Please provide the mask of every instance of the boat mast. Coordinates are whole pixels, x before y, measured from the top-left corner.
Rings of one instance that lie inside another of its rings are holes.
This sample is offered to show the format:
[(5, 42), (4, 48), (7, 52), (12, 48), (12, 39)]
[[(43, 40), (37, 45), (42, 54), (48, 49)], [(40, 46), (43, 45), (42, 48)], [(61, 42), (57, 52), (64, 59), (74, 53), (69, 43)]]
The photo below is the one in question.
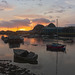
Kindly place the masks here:
[(58, 19), (56, 19), (56, 23), (57, 29), (57, 44), (58, 42)]
[[(57, 50), (56, 57), (56, 75), (58, 75), (58, 52)], [(58, 19), (56, 19), (56, 23), (57, 29), (57, 44), (58, 42)]]

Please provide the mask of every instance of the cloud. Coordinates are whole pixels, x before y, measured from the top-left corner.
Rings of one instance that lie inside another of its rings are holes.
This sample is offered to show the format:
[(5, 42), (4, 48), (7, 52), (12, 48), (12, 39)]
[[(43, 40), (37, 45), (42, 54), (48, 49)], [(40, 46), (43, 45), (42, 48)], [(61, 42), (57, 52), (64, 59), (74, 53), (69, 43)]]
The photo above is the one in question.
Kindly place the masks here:
[(36, 5), (40, 6), (44, 6), (43, 5), (42, 3), (40, 3)]
[(2, 19), (4, 18), (0, 18), (0, 21), (4, 20)]
[(27, 18), (31, 19), (38, 18), (50, 18), (48, 17), (43, 15), (39, 15), (35, 14), (29, 15), (25, 14), (27, 15), (19, 15), (21, 16), (15, 15), (16, 18), (24, 19)]
[(53, 18), (53, 16), (48, 16), (51, 18), (49, 19)]
[(49, 11), (44, 12), (45, 15), (53, 13), (64, 13), (69, 10), (73, 8), (71, 5), (65, 5), (64, 3), (64, 7), (61, 3), (61, 5), (59, 4), (54, 4), (56, 5), (52, 5), (51, 9), (47, 10)]
[(55, 22), (55, 20), (51, 20), (50, 22)]
[(75, 0), (66, 0), (65, 3), (71, 5), (75, 5)]
[(0, 27), (10, 27), (11, 28), (19, 26), (29, 26), (31, 24), (29, 19), (26, 19), (22, 20), (13, 20), (7, 21), (3, 21), (0, 23)]
[(61, 10), (57, 10), (54, 12), (59, 13), (64, 13), (66, 11), (63, 9)]
[(75, 28), (75, 24), (66, 24), (66, 26), (74, 26)]
[(2, 0), (0, 3), (0, 11), (7, 10), (12, 10), (13, 8), (6, 0)]
[(42, 24), (50, 23), (50, 20), (43, 18), (39, 18), (37, 19), (33, 19), (32, 22), (33, 23), (39, 24), (37, 23)]
[[(37, 1), (37, 0), (16, 0), (19, 1)], [(43, 0), (39, 0), (38, 1), (42, 1)]]
[(46, 14), (55, 13), (63, 13), (67, 10), (61, 9), (56, 9), (58, 10), (54, 9), (56, 10), (51, 10), (47, 12), (43, 13), (46, 15)]

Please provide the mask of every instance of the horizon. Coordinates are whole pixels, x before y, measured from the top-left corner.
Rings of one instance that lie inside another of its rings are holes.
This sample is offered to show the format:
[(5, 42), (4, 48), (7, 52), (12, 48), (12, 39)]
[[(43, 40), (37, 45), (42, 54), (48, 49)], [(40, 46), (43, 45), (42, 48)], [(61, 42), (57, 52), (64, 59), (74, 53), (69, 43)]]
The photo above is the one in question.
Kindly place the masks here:
[[(29, 30), (25, 30), (24, 28), (17, 28), (16, 30), (14, 29), (13, 31), (13, 28), (11, 29), (8, 28), (7, 30), (0, 30), (1, 31), (10, 31), (14, 32), (19, 31), (30, 31), (34, 29), (34, 26), (33, 28)], [(61, 28), (71, 27), (75, 27), (75, 26), (65, 26)], [(44, 25), (42, 26), (47, 27), (49, 25)], [(35, 28), (38, 24), (39, 25), (38, 23), (36, 26), (35, 24)], [(57, 27), (54, 23), (53, 24)], [(41, 25), (43, 24), (39, 24)], [(58, 26), (58, 28), (59, 28), (59, 27)]]
[(6, 30), (17, 31), (17, 29), (23, 31), (28, 31), (33, 29), (37, 24), (41, 24), (45, 26), (52, 22), (53, 23), (56, 25), (56, 19), (60, 20), (59, 21), (59, 25), (58, 23), (59, 27), (75, 26), (75, 20), (74, 22), (75, 16), (74, 18), (75, 14), (75, 3), (74, 5), (75, 1), (73, 0), (62, 0), (64, 1), (60, 0), (61, 1), (57, 0), (51, 0), (53, 1), (47, 0), (37, 0), (39, 1), (33, 0), (12, 0), (14, 1), (10, 0), (0, 0), (0, 31), (2, 30)]

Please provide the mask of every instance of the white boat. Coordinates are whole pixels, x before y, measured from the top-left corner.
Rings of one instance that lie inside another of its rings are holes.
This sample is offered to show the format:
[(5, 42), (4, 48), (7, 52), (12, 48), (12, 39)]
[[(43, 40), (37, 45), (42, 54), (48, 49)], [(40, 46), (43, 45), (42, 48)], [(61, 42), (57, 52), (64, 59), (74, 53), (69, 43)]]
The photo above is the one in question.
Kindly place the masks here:
[(33, 61), (37, 60), (38, 56), (38, 55), (33, 52), (28, 52), (27, 50), (17, 49), (13, 49), (14, 53), (14, 57), (15, 56), (22, 59), (26, 61)]

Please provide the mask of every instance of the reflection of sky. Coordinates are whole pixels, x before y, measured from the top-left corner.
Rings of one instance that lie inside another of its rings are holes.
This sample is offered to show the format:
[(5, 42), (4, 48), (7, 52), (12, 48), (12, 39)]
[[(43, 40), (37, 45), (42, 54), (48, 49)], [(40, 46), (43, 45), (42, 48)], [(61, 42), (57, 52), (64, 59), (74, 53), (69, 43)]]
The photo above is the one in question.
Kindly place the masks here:
[[(22, 49), (35, 52), (37, 55), (38, 53), (38, 64), (36, 65), (32, 65), (24, 63), (20, 64), (22, 63), (15, 63), (19, 65), (19, 66), (26, 67), (32, 71), (39, 74), (50, 75), (57, 75), (55, 74), (56, 72), (56, 59), (57, 53), (55, 52), (51, 52), (46, 50), (46, 45), (44, 41), (41, 40), (41, 43), (40, 40), (34, 38), (30, 38), (30, 39), (25, 38), (24, 41), (24, 45), (21, 44), (20, 49)], [(58, 75), (74, 75), (75, 73), (75, 66), (74, 68), (75, 62), (75, 49), (74, 51), (75, 47), (75, 43), (71, 45), (66, 43), (66, 53), (58, 52)], [(0, 42), (0, 59), (13, 59), (13, 47), (11, 50), (8, 46), (10, 45), (4, 43), (1, 39)], [(33, 46), (32, 43), (34, 44), (36, 43), (39, 45), (37, 46)], [(50, 41), (53, 42), (51, 40), (47, 42), (46, 43), (49, 43)], [(58, 42), (62, 43), (64, 42), (60, 41)], [(42, 46), (41, 44), (42, 41)]]
[[(74, 22), (75, 16), (74, 18), (75, 14), (75, 0), (51, 0), (53, 1), (49, 0), (0, 0), (0, 21), (1, 19), (0, 27), (8, 27), (12, 28), (18, 26), (16, 25), (21, 26), (29, 26), (27, 27), (32, 26), (32, 28), (35, 23), (35, 26), (38, 22), (39, 24), (41, 20), (41, 24), (42, 24), (46, 25), (50, 23), (49, 21), (56, 20), (57, 17), (59, 20), (59, 26), (66, 26), (71, 25), (75, 26), (75, 20)], [(36, 23), (32, 21), (35, 20), (36, 22)], [(26, 22), (23, 22), (24, 21)]]

